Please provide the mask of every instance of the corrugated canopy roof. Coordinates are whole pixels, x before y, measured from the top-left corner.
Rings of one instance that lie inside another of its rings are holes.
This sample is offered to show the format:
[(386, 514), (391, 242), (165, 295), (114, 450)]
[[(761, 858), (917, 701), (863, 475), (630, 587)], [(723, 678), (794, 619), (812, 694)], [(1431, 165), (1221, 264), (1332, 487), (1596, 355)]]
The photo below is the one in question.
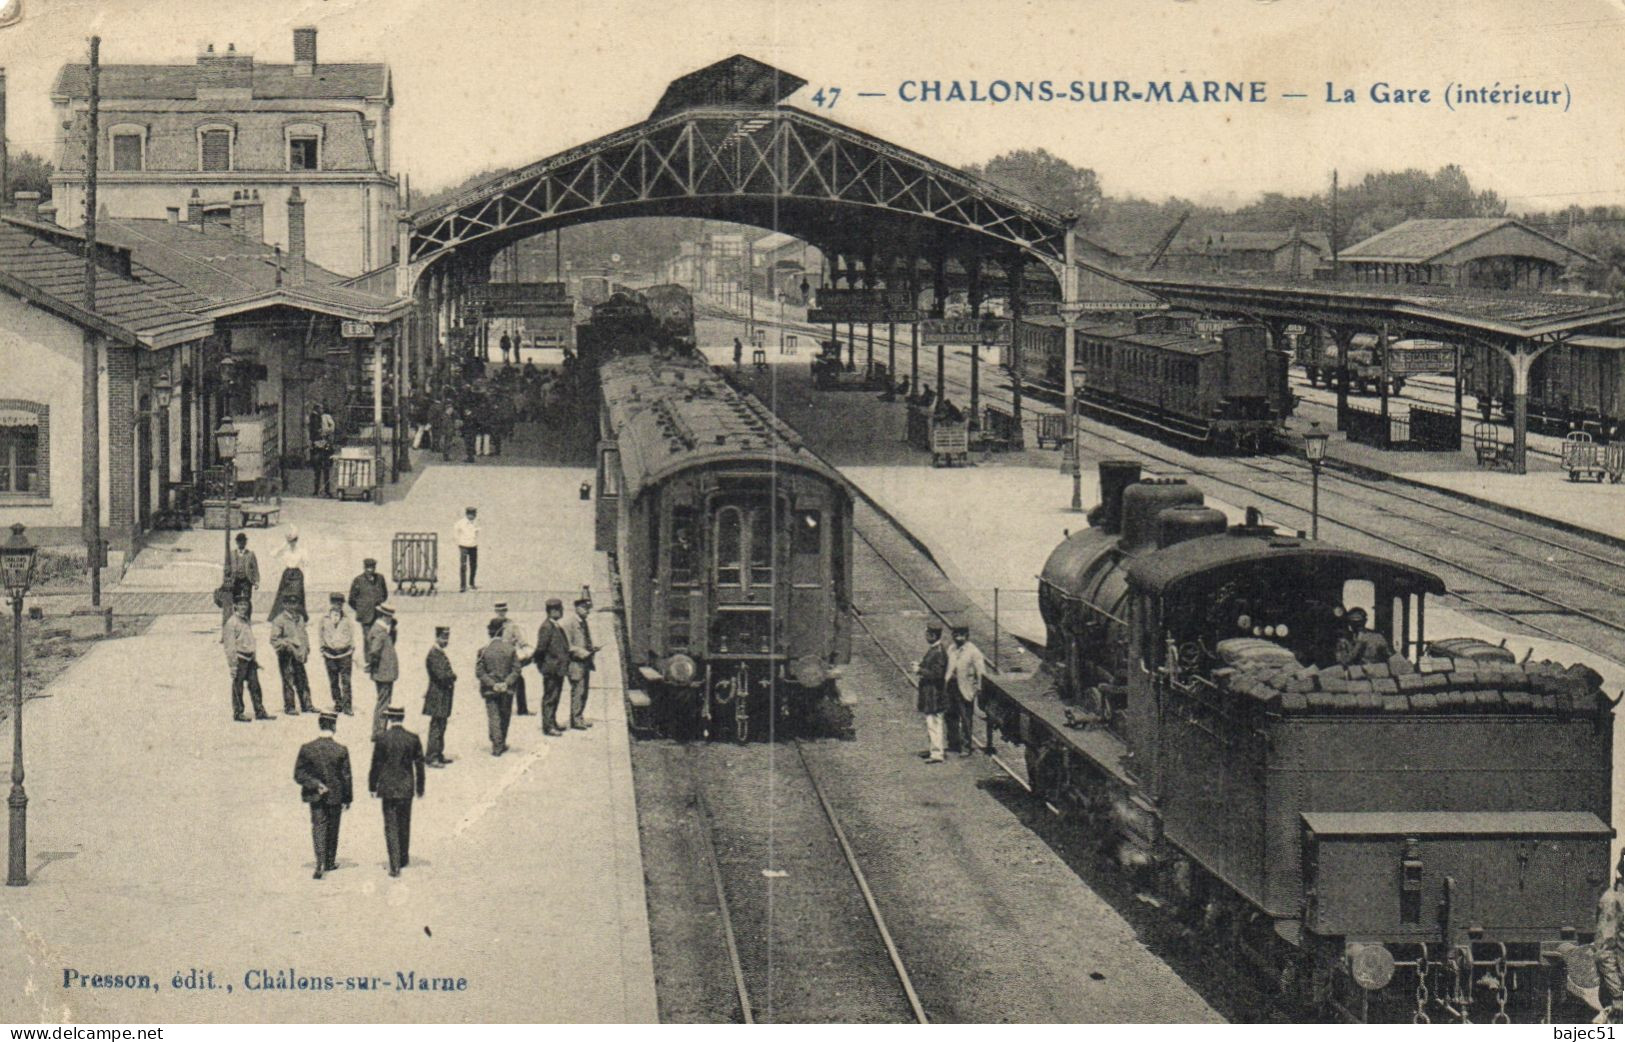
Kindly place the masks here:
[(716, 107), (758, 109), (771, 109), (806, 85), (806, 80), (741, 54), (735, 55), (671, 81), (649, 118), (655, 120), (692, 108)]
[(1502, 227), (1511, 226), (1533, 237), (1572, 253), (1577, 260), (1591, 260), (1590, 256), (1513, 218), (1452, 218), (1412, 219), (1378, 233), (1342, 251), (1339, 260), (1346, 262), (1425, 263), (1449, 251)]

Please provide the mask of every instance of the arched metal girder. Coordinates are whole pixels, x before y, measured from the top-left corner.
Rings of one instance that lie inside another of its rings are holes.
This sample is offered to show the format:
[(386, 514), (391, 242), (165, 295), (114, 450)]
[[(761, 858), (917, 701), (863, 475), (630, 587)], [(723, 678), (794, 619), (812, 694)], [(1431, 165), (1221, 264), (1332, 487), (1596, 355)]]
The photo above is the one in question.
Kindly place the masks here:
[(644, 122), (491, 180), (440, 206), (414, 214), (408, 255), (415, 275), (453, 251), (488, 251), (553, 228), (605, 219), (646, 216), (692, 216), (753, 225), (860, 252), (863, 243), (908, 241), (923, 253), (1024, 252), (1058, 273), (1065, 259), (1066, 219), (1060, 214), (918, 154), (812, 114), (783, 106), (763, 110), (695, 109)]

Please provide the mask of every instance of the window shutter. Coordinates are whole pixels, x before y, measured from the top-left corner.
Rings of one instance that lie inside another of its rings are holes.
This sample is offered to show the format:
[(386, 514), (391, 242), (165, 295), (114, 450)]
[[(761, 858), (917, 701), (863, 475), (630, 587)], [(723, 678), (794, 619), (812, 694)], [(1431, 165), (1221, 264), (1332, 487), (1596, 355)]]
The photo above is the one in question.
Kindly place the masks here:
[(142, 167), (142, 142), (140, 136), (133, 134), (116, 134), (113, 139), (112, 170), (117, 171), (140, 171)]
[(202, 170), (207, 171), (230, 171), (230, 132), (221, 130), (213, 130), (202, 133)]

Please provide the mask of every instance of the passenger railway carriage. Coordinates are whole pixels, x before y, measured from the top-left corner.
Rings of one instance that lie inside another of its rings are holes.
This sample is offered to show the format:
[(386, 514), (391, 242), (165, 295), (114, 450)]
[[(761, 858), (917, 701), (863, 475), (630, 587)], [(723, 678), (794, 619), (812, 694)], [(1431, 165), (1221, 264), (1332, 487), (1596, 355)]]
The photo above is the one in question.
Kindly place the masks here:
[(647, 709), (662, 729), (675, 735), (765, 737), (779, 727), (840, 732), (850, 727), (839, 679), (850, 656), (849, 610), (852, 576), (852, 500), (843, 478), (805, 448), (798, 435), (755, 399), (739, 392), (699, 359), (628, 355), (606, 362), (600, 372), (601, 397), (597, 519), (598, 549), (613, 552), (620, 575), (631, 683), (642, 685), (633, 705)]
[[(985, 691), (990, 724), (1024, 747), (1035, 793), (1079, 809), (1091, 834), (1177, 915), (1297, 1006), (1364, 1019), (1589, 1019), (1568, 993), (1596, 983), (1590, 950), (1597, 898), (1610, 879), (1613, 705), (1588, 667), (1516, 661), (1507, 650), (1475, 640), (1427, 641), (1425, 600), (1444, 591), (1438, 577), (1393, 561), (1277, 532), (1255, 520), (1234, 527), (1180, 479), (1141, 479), (1137, 462), (1101, 463), (1102, 506), (1050, 555), (1039, 581), (1048, 663), (1041, 674), (994, 676)], [(1398, 652), (1386, 661), (1340, 666), (1334, 657), (1343, 609), (1363, 607)]]

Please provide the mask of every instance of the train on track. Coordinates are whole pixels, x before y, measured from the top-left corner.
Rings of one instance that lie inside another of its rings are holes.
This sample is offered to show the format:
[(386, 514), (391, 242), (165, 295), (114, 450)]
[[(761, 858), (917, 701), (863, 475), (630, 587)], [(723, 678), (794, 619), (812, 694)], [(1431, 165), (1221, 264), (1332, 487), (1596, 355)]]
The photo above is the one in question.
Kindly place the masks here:
[[(1424, 629), (1426, 599), (1445, 592), (1437, 576), (1388, 559), (1284, 534), (1255, 521), (1233, 526), (1180, 479), (1141, 479), (1138, 462), (1101, 463), (1102, 505), (1051, 554), (1039, 579), (1047, 664), (1038, 674), (993, 676), (985, 692), (990, 726), (1025, 747), (1030, 784), (1044, 799), (1079, 807), (1090, 831), (1189, 928), (1279, 987), (1279, 998), (1297, 1012), (1361, 1020), (1574, 1019), (1580, 1012), (1569, 991), (1596, 983), (1590, 950), (1597, 898), (1610, 880), (1613, 705), (1587, 667), (1515, 661), (1509, 651), (1476, 640), (1429, 640)], [(1360, 606), (1397, 651), (1385, 661), (1337, 665), (1342, 611)]]
[(640, 290), (619, 287), (605, 299), (592, 306), (589, 319), (577, 326), (576, 344), (583, 366), (594, 369), (618, 355), (667, 352), (690, 353), (695, 347), (694, 305), (689, 290), (677, 284), (664, 284)]
[[(1575, 430), (1586, 430), (1604, 440), (1618, 437), (1625, 422), (1625, 328), (1616, 328), (1608, 335), (1577, 335), (1548, 349), (1532, 365), (1529, 378), (1528, 413), (1530, 430), (1561, 436)], [(1480, 344), (1463, 347), (1464, 390), (1475, 397), (1486, 419), (1512, 419), (1513, 406), (1510, 365), (1499, 354)]]
[(600, 367), (597, 547), (613, 554), (619, 576), (629, 683), (639, 686), (631, 704), (664, 733), (682, 737), (731, 737), (740, 741), (785, 733), (844, 733), (852, 715), (839, 681), (850, 656), (850, 608), (853, 560), (852, 498), (845, 480), (809, 450), (796, 433), (753, 397), (738, 391), (697, 356), (665, 356), (620, 352)]
[(1310, 387), (1323, 385), (1334, 390), (1346, 381), (1350, 395), (1380, 395), (1385, 380), (1392, 395), (1402, 394), (1408, 376), (1433, 373), (1452, 374), (1456, 365), (1456, 350), (1452, 345), (1430, 340), (1400, 340), (1388, 344), (1385, 364), (1384, 351), (1378, 337), (1372, 334), (1355, 334), (1349, 342), (1346, 367), (1339, 358), (1337, 346), (1330, 338), (1321, 336), (1317, 329), (1301, 329), (1291, 334), (1294, 362), (1303, 368)]
[[(1119, 424), (1152, 429), (1175, 440), (1219, 452), (1255, 452), (1269, 449), (1296, 404), (1288, 383), (1288, 357), (1271, 346), (1268, 330), (1260, 325), (1202, 322), (1193, 313), (1159, 312), (1122, 321), (1080, 326), (1077, 331), (1076, 390), (1079, 410)], [(1021, 322), (1015, 355), (1023, 380), (1053, 390), (1062, 390), (1066, 349), (1064, 324), (1042, 316)]]

